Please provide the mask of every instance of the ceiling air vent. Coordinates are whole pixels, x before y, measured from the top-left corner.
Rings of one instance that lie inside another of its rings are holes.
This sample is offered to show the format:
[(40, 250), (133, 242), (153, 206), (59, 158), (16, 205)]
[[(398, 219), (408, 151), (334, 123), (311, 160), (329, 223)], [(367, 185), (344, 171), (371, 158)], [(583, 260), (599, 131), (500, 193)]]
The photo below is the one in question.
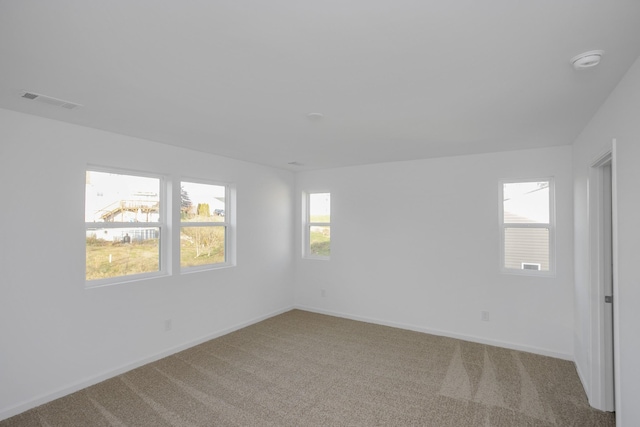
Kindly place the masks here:
[(55, 98), (48, 96), (30, 92), (22, 92), (22, 98), (28, 99), (40, 102), (51, 105), (57, 106), (68, 109), (73, 109), (82, 105), (75, 103)]
[(541, 269), (541, 264), (539, 263), (521, 263), (523, 271), (524, 270), (533, 270), (540, 271)]

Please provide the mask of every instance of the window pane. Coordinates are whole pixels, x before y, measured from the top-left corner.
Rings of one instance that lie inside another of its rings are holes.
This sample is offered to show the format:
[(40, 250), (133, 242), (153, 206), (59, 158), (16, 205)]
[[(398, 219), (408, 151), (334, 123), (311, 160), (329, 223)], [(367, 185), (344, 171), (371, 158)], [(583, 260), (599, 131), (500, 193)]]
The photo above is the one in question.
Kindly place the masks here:
[(159, 254), (159, 241), (160, 229), (156, 227), (148, 228), (99, 228), (86, 230), (86, 280), (92, 280), (160, 271)]
[(545, 271), (549, 271), (549, 228), (505, 228), (505, 252), (504, 267), (510, 269), (524, 269)]
[(91, 171), (86, 171), (85, 207), (85, 222), (159, 222), (159, 206), (160, 180), (155, 178)]
[(330, 193), (314, 193), (309, 195), (309, 222), (323, 222), (327, 223), (330, 222)]
[(550, 201), (549, 196), (549, 181), (540, 181), (536, 182), (505, 183), (503, 187), (503, 195), (504, 223), (528, 223), (549, 224), (550, 212), (549, 205)]
[(181, 267), (187, 267), (221, 263), (225, 263), (225, 241), (226, 227), (222, 226), (204, 226), (200, 227), (181, 227), (180, 244), (181, 247), (180, 251)]
[(181, 184), (181, 222), (224, 222), (225, 216), (225, 186), (183, 182)]
[(330, 256), (330, 226), (310, 226), (309, 234), (310, 240), (310, 254), (316, 256)]

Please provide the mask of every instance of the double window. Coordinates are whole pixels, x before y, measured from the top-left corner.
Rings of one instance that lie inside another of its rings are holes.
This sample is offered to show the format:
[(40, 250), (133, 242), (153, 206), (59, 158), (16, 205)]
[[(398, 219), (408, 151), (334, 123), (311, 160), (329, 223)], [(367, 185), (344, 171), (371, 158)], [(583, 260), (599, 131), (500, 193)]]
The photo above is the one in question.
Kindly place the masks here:
[(551, 275), (554, 271), (555, 216), (554, 211), (554, 183), (552, 179), (541, 179), (521, 181), (503, 181), (500, 186), (501, 206), (500, 213), (501, 235), (501, 263), (503, 271), (508, 272), (526, 274)]
[[(228, 265), (227, 248), (229, 244), (228, 201), (228, 186), (189, 182), (180, 182), (180, 206), (174, 206), (167, 195), (168, 181), (165, 177), (122, 172), (97, 168), (86, 171), (85, 205), (86, 263), (85, 278), (89, 287), (169, 274), (173, 251), (179, 251), (180, 270), (184, 272)], [(179, 218), (179, 245), (173, 244), (169, 230), (178, 227), (177, 220), (173, 225), (167, 222), (168, 217)]]
[(331, 210), (330, 193), (307, 193), (305, 199), (305, 256), (308, 258), (325, 259), (329, 259), (330, 253), (331, 231)]

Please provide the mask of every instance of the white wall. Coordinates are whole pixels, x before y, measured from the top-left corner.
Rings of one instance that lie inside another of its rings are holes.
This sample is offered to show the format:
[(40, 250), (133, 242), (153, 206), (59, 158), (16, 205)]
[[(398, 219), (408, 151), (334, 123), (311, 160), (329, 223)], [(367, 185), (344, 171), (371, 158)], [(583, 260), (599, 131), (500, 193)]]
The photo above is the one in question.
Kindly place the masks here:
[[(295, 304), (309, 309), (575, 359), (581, 373), (590, 372), (589, 359), (587, 173), (590, 162), (617, 138), (618, 233), (617, 346), (617, 417), (619, 425), (630, 426), (640, 423), (640, 338), (637, 331), (640, 319), (640, 273), (636, 267), (640, 237), (640, 119), (640, 62), (636, 62), (572, 147), (566, 147), (384, 164), (300, 173), (296, 179), (287, 172), (0, 109), (0, 180), (3, 184), (0, 227), (0, 419), (144, 361), (291, 307), (295, 284)], [(238, 189), (238, 265), (233, 268), (88, 290), (84, 289), (84, 242), (83, 213), (84, 173), (87, 163), (234, 182)], [(501, 179), (552, 176), (557, 180), (557, 277), (546, 279), (499, 274), (497, 182)], [(304, 190), (332, 192), (332, 259), (327, 262), (300, 259), (300, 193)], [(162, 328), (165, 318), (172, 318), (174, 329), (167, 334)], [(573, 226), (575, 230), (575, 317), (574, 311)], [(490, 311), (491, 322), (480, 322), (481, 310)], [(292, 222), (297, 222), (294, 245)], [(290, 260), (296, 258), (293, 278)], [(299, 212), (292, 217), (294, 200)]]
[[(293, 303), (292, 259), (293, 255), (293, 193), (294, 177), (292, 173), (186, 150), (138, 139), (0, 109), (0, 180), (2, 184), (0, 216), (1, 253), (0, 266), (0, 420), (37, 404), (189, 344), (290, 308)], [(237, 266), (220, 270), (160, 278), (85, 290), (84, 273), (84, 193), (85, 171), (87, 163), (168, 174), (176, 178), (182, 175), (231, 183), (237, 187)], [(164, 319), (173, 319), (173, 331), (164, 332)]]
[[(571, 359), (573, 353), (573, 216), (571, 146), (553, 148), (391, 163), (298, 173), (297, 198), (304, 191), (330, 191), (332, 207), (332, 245), (330, 261), (301, 259), (298, 252), (296, 267), (296, 304), (307, 309), (452, 336)], [(555, 176), (557, 208), (557, 276), (552, 278), (501, 274), (499, 270), (499, 180), (511, 178), (538, 178)], [(481, 311), (490, 311), (490, 322), (481, 321)], [(300, 225), (297, 238), (300, 242)], [(324, 288), (326, 297), (320, 295)]]
[(595, 158), (610, 146), (613, 138), (617, 140), (617, 153), (615, 161), (617, 188), (617, 214), (618, 228), (617, 239), (618, 274), (614, 297), (615, 321), (617, 330), (616, 341), (616, 412), (618, 426), (640, 426), (640, 325), (640, 271), (637, 266), (640, 258), (640, 61), (638, 59), (574, 143), (575, 231), (576, 322), (575, 345), (576, 363), (585, 375), (586, 389), (590, 387), (591, 379), (587, 376), (591, 369), (589, 354), (589, 307), (590, 301), (589, 276), (587, 188), (589, 166)]

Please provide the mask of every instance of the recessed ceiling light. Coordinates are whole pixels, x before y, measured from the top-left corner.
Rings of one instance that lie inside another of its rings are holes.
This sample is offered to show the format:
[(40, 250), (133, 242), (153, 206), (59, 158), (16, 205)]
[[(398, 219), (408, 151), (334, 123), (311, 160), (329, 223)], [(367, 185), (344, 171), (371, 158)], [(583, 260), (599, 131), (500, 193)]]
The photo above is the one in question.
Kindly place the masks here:
[(597, 66), (600, 62), (601, 58), (605, 51), (599, 50), (594, 50), (583, 53), (572, 58), (570, 62), (576, 70), (580, 70)]

